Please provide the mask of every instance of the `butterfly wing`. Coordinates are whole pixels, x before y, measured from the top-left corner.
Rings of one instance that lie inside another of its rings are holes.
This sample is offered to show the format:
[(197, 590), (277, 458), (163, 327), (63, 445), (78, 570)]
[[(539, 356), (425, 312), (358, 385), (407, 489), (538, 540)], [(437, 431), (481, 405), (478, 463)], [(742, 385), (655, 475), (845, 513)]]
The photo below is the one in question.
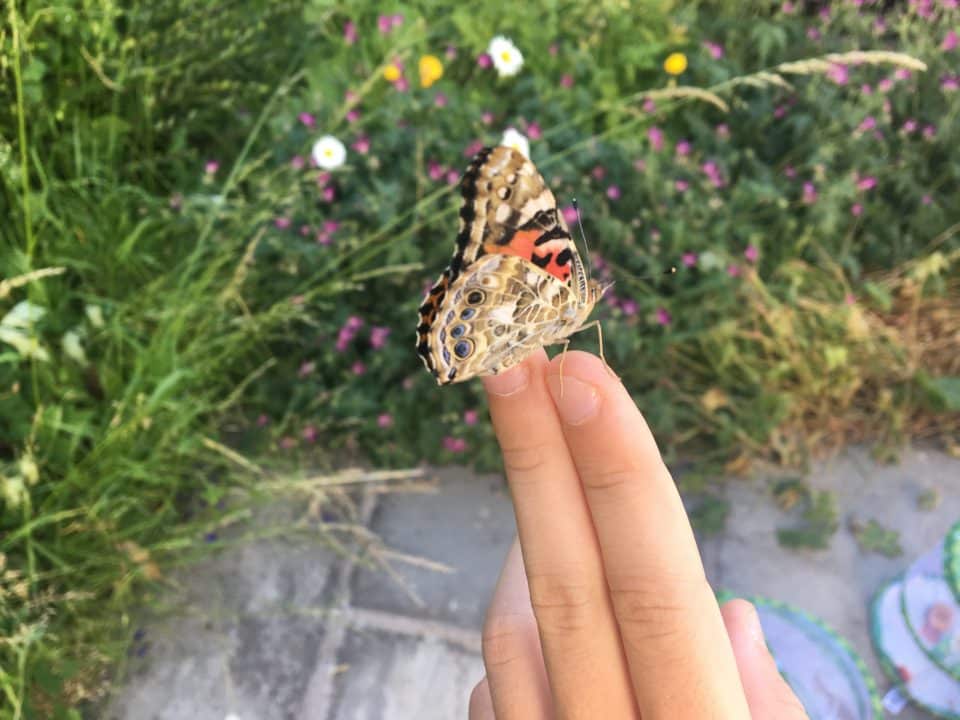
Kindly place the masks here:
[(589, 313), (589, 308), (580, 308), (570, 287), (520, 256), (496, 253), (480, 258), (451, 283), (428, 334), (428, 351), (424, 358), (427, 366), (441, 384), (463, 381), (473, 377), (495, 374), (518, 363), (539, 347), (559, 341), (577, 329), (582, 322), (583, 312)]
[(442, 352), (442, 347), (432, 344), (430, 335), (439, 317), (444, 317), (451, 312), (446, 301), (449, 290), (478, 259), (492, 254), (518, 257), (542, 270), (583, 298), (587, 290), (583, 265), (555, 198), (532, 162), (516, 150), (501, 146), (482, 149), (473, 159), (461, 181), (463, 204), (460, 211), (460, 225), (453, 258), (419, 309), (417, 349), (429, 370), (434, 371), (437, 365), (431, 363), (431, 356)]

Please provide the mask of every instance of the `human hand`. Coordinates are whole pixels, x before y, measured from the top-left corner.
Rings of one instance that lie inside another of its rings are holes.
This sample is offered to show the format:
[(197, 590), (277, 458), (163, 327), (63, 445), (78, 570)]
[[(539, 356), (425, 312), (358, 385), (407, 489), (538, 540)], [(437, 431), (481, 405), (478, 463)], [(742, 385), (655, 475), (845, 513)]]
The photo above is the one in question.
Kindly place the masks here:
[(779, 674), (765, 644), (755, 609), (744, 600), (733, 600), (720, 609), (705, 576), (693, 533), (678, 493), (646, 423), (623, 386), (594, 355), (569, 351), (563, 363), (563, 396), (560, 392), (560, 358), (549, 361), (541, 350), (515, 369), (483, 380), (514, 503), (519, 541), (511, 549), (489, 608), (483, 634), (483, 656), (487, 674), (470, 695), (470, 719), (629, 718), (795, 720), (808, 718), (799, 701)]

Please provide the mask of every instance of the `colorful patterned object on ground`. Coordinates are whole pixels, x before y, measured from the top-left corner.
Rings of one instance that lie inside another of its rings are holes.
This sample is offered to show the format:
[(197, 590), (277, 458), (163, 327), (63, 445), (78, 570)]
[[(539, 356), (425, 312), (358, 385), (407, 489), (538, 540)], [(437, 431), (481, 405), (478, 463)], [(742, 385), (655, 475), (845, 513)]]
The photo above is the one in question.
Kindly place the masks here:
[[(880, 590), (871, 603), (871, 629), (874, 645), (882, 665), (902, 696), (909, 699), (938, 717), (960, 719), (960, 581), (960, 521), (950, 529), (943, 541), (915, 561), (902, 577), (895, 580)], [(894, 697), (898, 692), (892, 691), (887, 697)]]
[[(875, 684), (862, 660), (844, 639), (819, 619), (792, 606), (762, 597), (746, 597), (756, 606), (767, 643), (781, 673), (799, 698), (811, 720), (880, 720), (884, 717)], [(736, 596), (729, 593), (719, 593), (721, 602)]]
[(898, 579), (884, 587), (874, 598), (871, 609), (871, 632), (876, 652), (884, 669), (897, 687), (921, 707), (938, 717), (960, 720), (960, 685), (957, 680), (937, 664), (917, 641), (917, 637), (908, 624), (904, 609), (903, 595), (904, 583)]

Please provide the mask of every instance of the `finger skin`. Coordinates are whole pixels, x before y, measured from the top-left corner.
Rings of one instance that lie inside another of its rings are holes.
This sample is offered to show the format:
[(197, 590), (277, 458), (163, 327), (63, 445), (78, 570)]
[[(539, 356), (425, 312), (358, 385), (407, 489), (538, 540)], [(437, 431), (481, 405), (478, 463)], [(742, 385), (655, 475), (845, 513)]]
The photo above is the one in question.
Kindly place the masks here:
[(484, 378), (493, 423), (502, 451), (507, 479), (511, 489), (529, 592), (555, 707), (562, 710), (565, 717), (636, 717), (636, 706), (606, 586), (597, 541), (578, 476), (572, 462), (556, 411), (545, 382), (546, 354), (541, 350), (513, 369), (496, 377)]
[(720, 610), (732, 646), (741, 680), (753, 720), (808, 720), (808, 716), (797, 697), (778, 671), (776, 664), (767, 647), (755, 608), (747, 600), (735, 599), (724, 604)]
[(678, 492), (644, 420), (627, 391), (598, 358), (583, 352), (568, 352), (563, 363), (563, 389), (560, 380), (560, 358), (555, 358), (548, 370), (548, 384), (562, 421), (561, 426), (582, 484), (599, 543), (609, 591), (643, 720), (677, 717), (677, 708), (684, 708), (684, 718), (750, 718), (730, 643), (713, 593), (706, 580), (696, 543)]
[(469, 720), (496, 720), (496, 716), (494, 710), (488, 680), (485, 676), (474, 688), (470, 695), (469, 702), (468, 716)]
[(498, 720), (546, 719), (552, 717), (552, 700), (539, 641), (536, 622), (530, 601), (519, 542), (515, 541), (510, 549), (486, 616), (482, 636), (482, 653), (487, 674), (488, 694), (491, 699), (491, 711)]

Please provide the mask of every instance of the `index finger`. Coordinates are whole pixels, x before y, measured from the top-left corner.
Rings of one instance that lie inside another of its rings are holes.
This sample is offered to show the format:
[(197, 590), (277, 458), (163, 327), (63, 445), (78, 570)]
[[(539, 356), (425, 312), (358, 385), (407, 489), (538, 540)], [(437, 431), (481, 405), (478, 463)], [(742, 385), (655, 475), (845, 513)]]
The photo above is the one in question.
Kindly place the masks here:
[(684, 708), (684, 717), (750, 718), (735, 660), (713, 592), (707, 582), (692, 530), (680, 497), (647, 425), (625, 388), (595, 356), (572, 351), (563, 359), (562, 389), (559, 357), (548, 368), (548, 385), (559, 414), (564, 435), (581, 480), (598, 539), (607, 583), (643, 720), (677, 716), (678, 707)]

